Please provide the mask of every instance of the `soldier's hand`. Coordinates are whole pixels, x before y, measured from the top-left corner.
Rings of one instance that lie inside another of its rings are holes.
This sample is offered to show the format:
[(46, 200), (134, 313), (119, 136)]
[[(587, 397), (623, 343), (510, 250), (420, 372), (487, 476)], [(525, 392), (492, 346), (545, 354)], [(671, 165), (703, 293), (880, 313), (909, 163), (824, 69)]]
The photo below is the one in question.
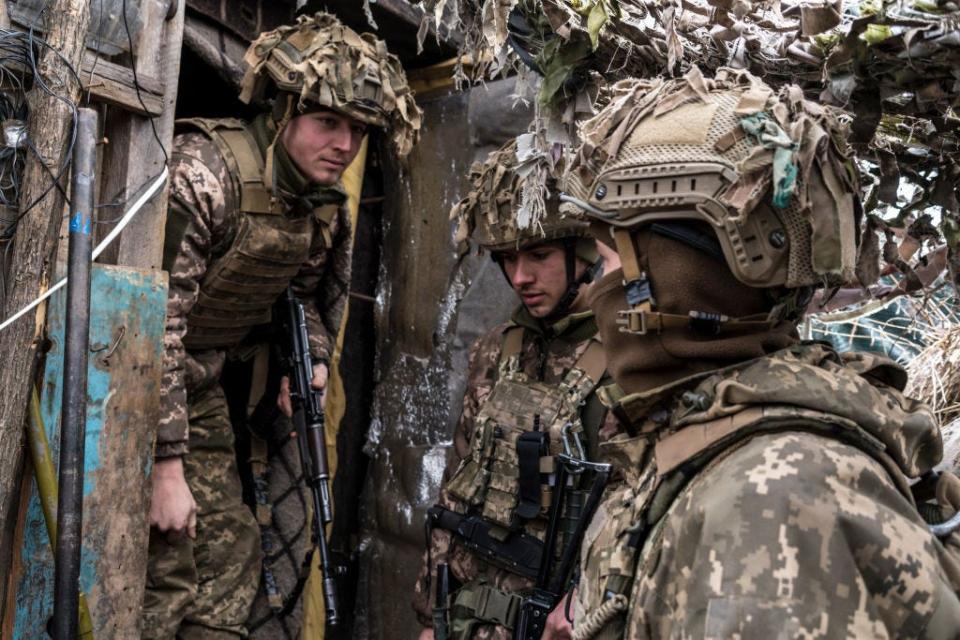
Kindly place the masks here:
[(313, 366), (313, 377), (311, 383), (311, 387), (314, 389), (325, 391), (324, 392), (321, 398), (321, 403), (325, 408), (326, 393), (325, 393), (328, 377), (328, 368), (326, 364), (318, 363)]
[(292, 403), (290, 395), (290, 380), (288, 376), (282, 376), (280, 384), (280, 389), (277, 400), (277, 406), (283, 414), (289, 418), (293, 415)]
[[(292, 417), (293, 413), (292, 402), (290, 396), (290, 381), (288, 376), (281, 377), (280, 390), (277, 400), (277, 405), (281, 412), (288, 417)], [(325, 390), (328, 376), (328, 368), (326, 364), (318, 363), (313, 366), (313, 377), (311, 381), (311, 388), (319, 390)], [(324, 392), (321, 399), (321, 404), (325, 406), (326, 393)]]
[(564, 596), (548, 616), (541, 640), (570, 640), (572, 637), (572, 625), (566, 616), (567, 601), (576, 596), (576, 587)]
[(427, 627), (422, 630), (418, 636), (418, 640), (434, 640), (434, 632), (433, 628)]
[(150, 511), (150, 525), (169, 537), (173, 541), (185, 534), (192, 538), (196, 538), (196, 522), (197, 506), (185, 478), (182, 457), (172, 457), (155, 461), (152, 476), (152, 495)]

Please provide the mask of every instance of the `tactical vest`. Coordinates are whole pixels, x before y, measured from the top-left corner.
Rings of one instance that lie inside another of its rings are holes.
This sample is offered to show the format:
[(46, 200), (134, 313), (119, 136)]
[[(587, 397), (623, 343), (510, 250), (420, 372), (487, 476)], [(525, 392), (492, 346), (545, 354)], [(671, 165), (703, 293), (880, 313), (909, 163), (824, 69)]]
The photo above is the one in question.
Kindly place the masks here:
[[(554, 456), (562, 452), (582, 456), (584, 446), (591, 448), (601, 425), (584, 425), (582, 416), (607, 367), (601, 343), (593, 337), (558, 384), (549, 384), (532, 379), (523, 372), (520, 360), (524, 328), (512, 325), (504, 333), (497, 379), (492, 390), (478, 412), (469, 455), (463, 460), (447, 485), (447, 492), (467, 505), (468, 514), (478, 514), (490, 526), (489, 537), (523, 555), (521, 548), (544, 539), (548, 525), (547, 516), (552, 500), (551, 486), (541, 484), (542, 475), (555, 472)], [(483, 574), (449, 595), (449, 640), (465, 640), (473, 637), (477, 628), (484, 625), (496, 625), (513, 630), (523, 598), (520, 594), (498, 588)], [(484, 560), (530, 579), (530, 575), (507, 567), (491, 555), (481, 554)], [(562, 539), (570, 533), (576, 522), (567, 519), (557, 530)], [(549, 439), (544, 451), (539, 445), (545, 440), (536, 433), (536, 428)], [(540, 557), (537, 563), (554, 560)]]
[(247, 125), (238, 119), (188, 119), (177, 121), (178, 129), (199, 129), (215, 143), (237, 185), (240, 224), (232, 243), (224, 252), (213, 258), (200, 284), (197, 300), (187, 316), (187, 331), (182, 343), (189, 350), (223, 349), (238, 345), (253, 326), (270, 322), (272, 305), (309, 257), (315, 236), (320, 232), (329, 249), (330, 241), (328, 227), (337, 214), (338, 204), (326, 205), (316, 210), (313, 216), (285, 216), (284, 206), (272, 196), (264, 172), (264, 158)]
[[(605, 402), (638, 428), (639, 434), (602, 443), (603, 457), (629, 472), (629, 481), (615, 488), (595, 515), (583, 545), (586, 559), (581, 585), (593, 584), (589, 589), (582, 589), (574, 640), (621, 638), (635, 575), (657, 561), (659, 537), (670, 509), (685, 487), (698, 475), (710, 472), (711, 465), (758, 436), (782, 432), (805, 432), (838, 440), (859, 449), (881, 464), (908, 502), (916, 502), (903, 470), (918, 462), (900, 457), (890, 435), (896, 425), (914, 431), (933, 416), (927, 412), (916, 414), (898, 406), (894, 390), (876, 391), (869, 379), (886, 379), (893, 364), (875, 356), (850, 357), (848, 362), (855, 371), (854, 390), (840, 396), (851, 404), (848, 410), (815, 406), (810, 397), (824, 396), (826, 389), (808, 394), (805, 404), (782, 380), (795, 379), (812, 386), (830, 378), (814, 372), (827, 359), (837, 363), (841, 357), (823, 344), (795, 346), (782, 352), (706, 374), (694, 375), (674, 392), (673, 408), (655, 421), (649, 418), (659, 403), (656, 397), (639, 395), (617, 398), (613, 386), (598, 390)], [(877, 429), (865, 429), (855, 416), (880, 415), (889, 414), (886, 420), (891, 430)], [(792, 378), (781, 375), (790, 367)]]
[[(478, 413), (469, 456), (463, 461), (447, 485), (448, 493), (506, 531), (524, 529), (541, 538), (545, 528), (545, 517), (550, 505), (550, 488), (539, 484), (541, 473), (550, 473), (553, 456), (571, 447), (583, 446), (585, 432), (580, 413), (588, 398), (594, 391), (606, 368), (602, 345), (593, 338), (559, 384), (549, 384), (532, 379), (522, 371), (520, 359), (524, 329), (519, 326), (512, 326), (505, 331), (497, 381)], [(526, 453), (524, 435), (533, 431), (536, 426), (549, 437), (549, 454)], [(531, 455), (536, 465), (529, 471)], [(528, 486), (531, 481), (536, 481), (537, 487)]]

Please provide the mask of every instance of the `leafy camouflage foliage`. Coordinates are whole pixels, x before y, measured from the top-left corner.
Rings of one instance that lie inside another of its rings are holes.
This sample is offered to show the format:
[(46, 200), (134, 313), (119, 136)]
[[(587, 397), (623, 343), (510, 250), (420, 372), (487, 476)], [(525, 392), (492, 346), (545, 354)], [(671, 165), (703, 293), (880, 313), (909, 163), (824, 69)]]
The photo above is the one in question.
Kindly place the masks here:
[(866, 210), (874, 219), (868, 233), (880, 233), (911, 257), (892, 261), (893, 251), (878, 253), (877, 262), (911, 286), (912, 272), (938, 249), (948, 254), (945, 263), (955, 285), (960, 273), (960, 222), (958, 196), (960, 172), (960, 119), (955, 112), (960, 99), (960, 8), (954, 0), (800, 2), (796, 0), (423, 0), (431, 19), (463, 34), (463, 51), (473, 63), (471, 80), (526, 67), (540, 75), (541, 118), (551, 119), (591, 92), (625, 78), (679, 77), (697, 65), (708, 78), (721, 66), (748, 70), (776, 89), (785, 84), (800, 85), (808, 97), (845, 110), (850, 118)]

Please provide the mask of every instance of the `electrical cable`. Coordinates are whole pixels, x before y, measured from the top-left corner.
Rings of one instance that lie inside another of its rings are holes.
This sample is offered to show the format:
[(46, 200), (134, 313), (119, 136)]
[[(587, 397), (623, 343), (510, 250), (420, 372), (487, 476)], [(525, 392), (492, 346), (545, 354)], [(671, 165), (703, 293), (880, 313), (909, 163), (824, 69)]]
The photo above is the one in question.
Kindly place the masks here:
[[(136, 63), (133, 54), (133, 43), (127, 17), (127, 0), (122, 0), (122, 14), (123, 22), (128, 42), (130, 60), (136, 94), (141, 106), (145, 112), (149, 112), (141, 95), (141, 89), (136, 69)], [(158, 134), (155, 122), (155, 118), (151, 117), (149, 119), (154, 137), (159, 145), (164, 157), (164, 166), (169, 165), (169, 157), (166, 149)]]
[[(166, 166), (160, 175), (149, 188), (131, 207), (116, 226), (110, 232), (93, 250), (91, 260), (95, 260), (116, 238), (143, 206), (147, 202), (155, 195), (165, 183), (169, 172)], [(5, 320), (0, 325), (0, 332), (48, 298), (68, 282), (65, 276), (39, 297)]]

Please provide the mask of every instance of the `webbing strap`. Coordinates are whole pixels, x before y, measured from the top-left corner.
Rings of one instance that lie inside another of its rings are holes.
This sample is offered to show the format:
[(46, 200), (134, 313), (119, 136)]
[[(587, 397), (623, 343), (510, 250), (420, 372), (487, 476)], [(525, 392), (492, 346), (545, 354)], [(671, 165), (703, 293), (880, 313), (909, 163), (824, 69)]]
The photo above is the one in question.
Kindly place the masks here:
[(764, 329), (772, 327), (774, 323), (766, 319), (755, 319), (759, 316), (748, 316), (736, 318), (720, 314), (692, 311), (687, 314), (674, 314), (634, 309), (620, 312), (622, 323), (626, 332), (644, 335), (650, 331), (659, 331), (672, 328), (689, 329), (701, 335), (712, 336), (726, 332), (755, 329)]
[(578, 359), (574, 366), (584, 372), (594, 384), (598, 383), (606, 370), (606, 357), (602, 345), (599, 340), (591, 340), (587, 347)]
[(331, 203), (315, 208), (313, 213), (315, 218), (322, 223), (319, 227), (322, 236), (324, 240), (325, 246), (329, 251), (333, 246), (333, 239), (330, 228), (339, 210), (339, 205)]
[(517, 325), (513, 325), (504, 330), (503, 343), (501, 354), (501, 362), (512, 356), (520, 354), (522, 349), (523, 334), (524, 330), (522, 326)]
[(613, 230), (613, 235), (621, 262), (624, 275), (624, 279), (628, 282), (643, 278), (643, 272), (640, 266), (639, 257), (636, 247), (634, 244), (629, 230), (617, 228)]
[(755, 315), (739, 317), (730, 317), (722, 314), (692, 310), (687, 314), (654, 312), (655, 304), (649, 279), (640, 266), (639, 253), (628, 229), (614, 229), (613, 234), (622, 263), (627, 301), (631, 309), (619, 312), (619, 323), (623, 326), (622, 330), (634, 334), (644, 335), (652, 330), (657, 331), (670, 328), (688, 329), (700, 335), (713, 336), (729, 331), (756, 329), (768, 329), (776, 324), (765, 315)]
[(248, 396), (247, 409), (247, 417), (251, 416), (260, 402), (266, 391), (269, 371), (270, 347), (268, 343), (262, 343), (256, 345), (253, 355), (253, 363), (251, 369), (251, 376), (250, 391)]
[(454, 598), (453, 607), (467, 610), (471, 617), (484, 622), (493, 623), (513, 630), (522, 600), (520, 596), (508, 593), (485, 584), (477, 585), (468, 585), (458, 590)]
[(220, 137), (232, 156), (240, 182), (240, 210), (255, 213), (266, 214), (270, 213), (277, 214), (281, 211), (275, 204), (264, 182), (263, 161), (258, 147), (250, 132), (245, 129), (218, 129), (214, 131), (215, 135)]
[(320, 221), (328, 225), (330, 225), (336, 217), (339, 210), (340, 205), (334, 203), (330, 203), (314, 208), (314, 216)]
[(654, 304), (651, 285), (646, 273), (641, 269), (639, 253), (628, 229), (615, 229), (613, 233), (622, 265), (627, 301), (633, 310), (646, 311), (653, 310)]

